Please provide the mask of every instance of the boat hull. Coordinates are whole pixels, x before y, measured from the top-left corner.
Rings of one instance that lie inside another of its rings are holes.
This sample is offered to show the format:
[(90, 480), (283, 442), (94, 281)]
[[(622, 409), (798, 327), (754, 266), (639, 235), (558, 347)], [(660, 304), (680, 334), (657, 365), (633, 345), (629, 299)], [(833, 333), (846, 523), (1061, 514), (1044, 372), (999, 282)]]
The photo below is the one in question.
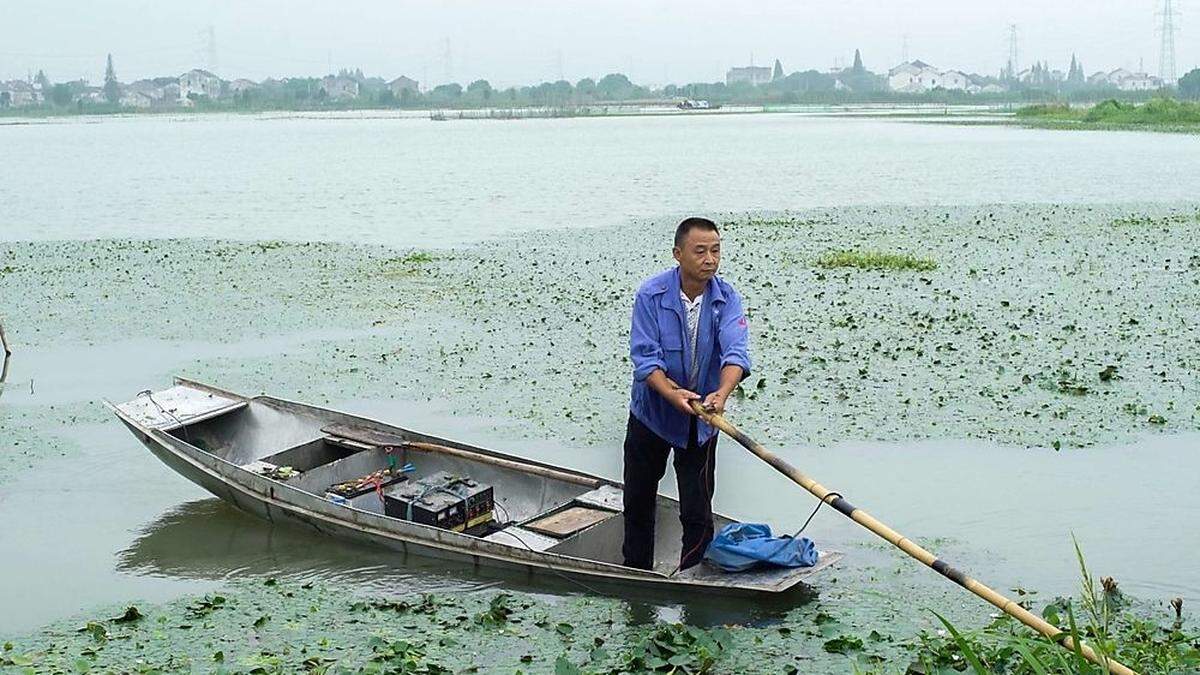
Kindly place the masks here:
[[(670, 576), (659, 571), (639, 570), (597, 560), (526, 549), (348, 507), (253, 472), (192, 445), (186, 438), (150, 427), (114, 406), (117, 416), (155, 457), (179, 474), (236, 508), (275, 524), (302, 528), (318, 534), (404, 553), (508, 571), (532, 579), (568, 579), (590, 590), (597, 585), (610, 589), (653, 589), (675, 595), (698, 589), (706, 594), (748, 597), (779, 594), (794, 590), (810, 593), (803, 580), (837, 561), (841, 554), (824, 553), (816, 566), (781, 577), (765, 573), (689, 576), (688, 571)], [(294, 406), (324, 422), (352, 422), (381, 426), (378, 422), (285, 401), (263, 397), (245, 400), (285, 411)], [(530, 463), (531, 469), (561, 471), (565, 477), (618, 485), (586, 474)], [(508, 457), (461, 444), (453, 444), (495, 458)], [(620, 548), (619, 538), (606, 544)], [(525, 461), (514, 457), (499, 461)], [(675, 501), (660, 495), (660, 501)], [(443, 439), (423, 438), (450, 443)]]

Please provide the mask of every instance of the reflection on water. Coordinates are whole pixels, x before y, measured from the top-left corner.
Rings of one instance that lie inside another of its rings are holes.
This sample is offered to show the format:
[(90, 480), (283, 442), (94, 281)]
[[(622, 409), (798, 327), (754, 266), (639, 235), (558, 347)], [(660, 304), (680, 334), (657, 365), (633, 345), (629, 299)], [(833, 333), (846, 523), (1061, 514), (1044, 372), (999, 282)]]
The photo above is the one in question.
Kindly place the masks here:
[[(572, 579), (539, 578), (533, 582), (526, 573), (491, 569), (358, 545), (291, 526), (275, 525), (244, 513), (218, 499), (212, 498), (182, 503), (147, 526), (127, 548), (118, 554), (117, 570), (140, 575), (217, 580), (254, 576), (273, 577), (295, 583), (311, 582), (345, 584), (367, 594), (389, 595), (418, 592), (475, 592), (500, 588), (526, 592), (549, 598), (588, 591)], [(678, 595), (588, 582), (586, 586), (628, 603), (630, 616), (638, 623), (665, 617), (698, 625), (762, 624), (780, 620), (787, 611), (815, 599), (815, 593), (804, 588), (770, 600), (737, 601), (726, 598), (690, 598), (680, 605)]]

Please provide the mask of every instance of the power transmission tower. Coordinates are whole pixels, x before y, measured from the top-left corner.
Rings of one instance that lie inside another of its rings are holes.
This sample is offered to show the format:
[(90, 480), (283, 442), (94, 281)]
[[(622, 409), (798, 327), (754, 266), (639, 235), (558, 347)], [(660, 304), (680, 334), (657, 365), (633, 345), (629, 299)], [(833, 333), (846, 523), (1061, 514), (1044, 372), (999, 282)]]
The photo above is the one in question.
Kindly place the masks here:
[(907, 63), (909, 60), (909, 34), (905, 33), (902, 37), (902, 48), (901, 63)]
[(452, 74), (452, 59), (451, 42), (449, 37), (445, 37), (444, 42), (443, 58), (444, 64), (444, 77), (445, 83), (449, 83), (453, 81)]
[(1009, 24), (1009, 47), (1008, 66), (1010, 79), (1017, 79), (1020, 71), (1019, 67), (1018, 36), (1017, 24)]
[(1158, 14), (1161, 18), (1161, 23), (1159, 28), (1160, 38), (1159, 76), (1165, 86), (1172, 86), (1177, 82), (1174, 36), (1178, 28), (1175, 23), (1178, 13), (1174, 8), (1171, 0), (1163, 0), (1162, 10)]

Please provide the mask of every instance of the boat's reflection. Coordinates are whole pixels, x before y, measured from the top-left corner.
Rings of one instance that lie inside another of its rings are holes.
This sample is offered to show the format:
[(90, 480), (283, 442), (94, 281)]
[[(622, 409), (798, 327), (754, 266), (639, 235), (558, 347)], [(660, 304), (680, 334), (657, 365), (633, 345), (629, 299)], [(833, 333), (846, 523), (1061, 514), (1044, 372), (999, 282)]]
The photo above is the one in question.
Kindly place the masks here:
[[(348, 543), (289, 526), (277, 526), (248, 515), (215, 498), (185, 503), (168, 512), (146, 527), (129, 547), (118, 555), (118, 570), (145, 575), (219, 580), (252, 577), (275, 577), (282, 581), (301, 583), (312, 582), (350, 585), (363, 593), (394, 596), (414, 592), (473, 592), (501, 588), (548, 596), (561, 596), (590, 592), (568, 579), (538, 578), (536, 583), (525, 574), (409, 555)], [(814, 599), (816, 594), (803, 586), (780, 597), (750, 600), (715, 596), (690, 597), (683, 599), (665, 592), (590, 583), (586, 585), (603, 594), (626, 602), (631, 623), (644, 623), (661, 619), (703, 626), (738, 624), (762, 625), (780, 621), (788, 611)]]

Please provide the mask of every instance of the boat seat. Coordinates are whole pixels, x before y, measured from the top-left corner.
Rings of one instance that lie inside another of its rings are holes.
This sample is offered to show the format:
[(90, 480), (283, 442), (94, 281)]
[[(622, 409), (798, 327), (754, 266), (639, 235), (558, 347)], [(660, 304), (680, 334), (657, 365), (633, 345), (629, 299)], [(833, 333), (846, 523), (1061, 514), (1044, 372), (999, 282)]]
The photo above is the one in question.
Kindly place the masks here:
[(346, 441), (350, 441), (353, 447), (367, 446), (369, 448), (380, 447), (396, 447), (405, 445), (410, 441), (400, 435), (383, 432), (364, 427), (339, 424), (333, 424), (321, 428), (322, 433), (328, 434), (330, 441), (344, 446)]
[(523, 524), (524, 528), (538, 533), (557, 538), (563, 539), (616, 516), (616, 512), (606, 509), (601, 509), (580, 505), (572, 505)]
[(542, 552), (560, 543), (557, 539), (517, 526), (511, 526), (485, 536), (483, 540), (531, 550)]

